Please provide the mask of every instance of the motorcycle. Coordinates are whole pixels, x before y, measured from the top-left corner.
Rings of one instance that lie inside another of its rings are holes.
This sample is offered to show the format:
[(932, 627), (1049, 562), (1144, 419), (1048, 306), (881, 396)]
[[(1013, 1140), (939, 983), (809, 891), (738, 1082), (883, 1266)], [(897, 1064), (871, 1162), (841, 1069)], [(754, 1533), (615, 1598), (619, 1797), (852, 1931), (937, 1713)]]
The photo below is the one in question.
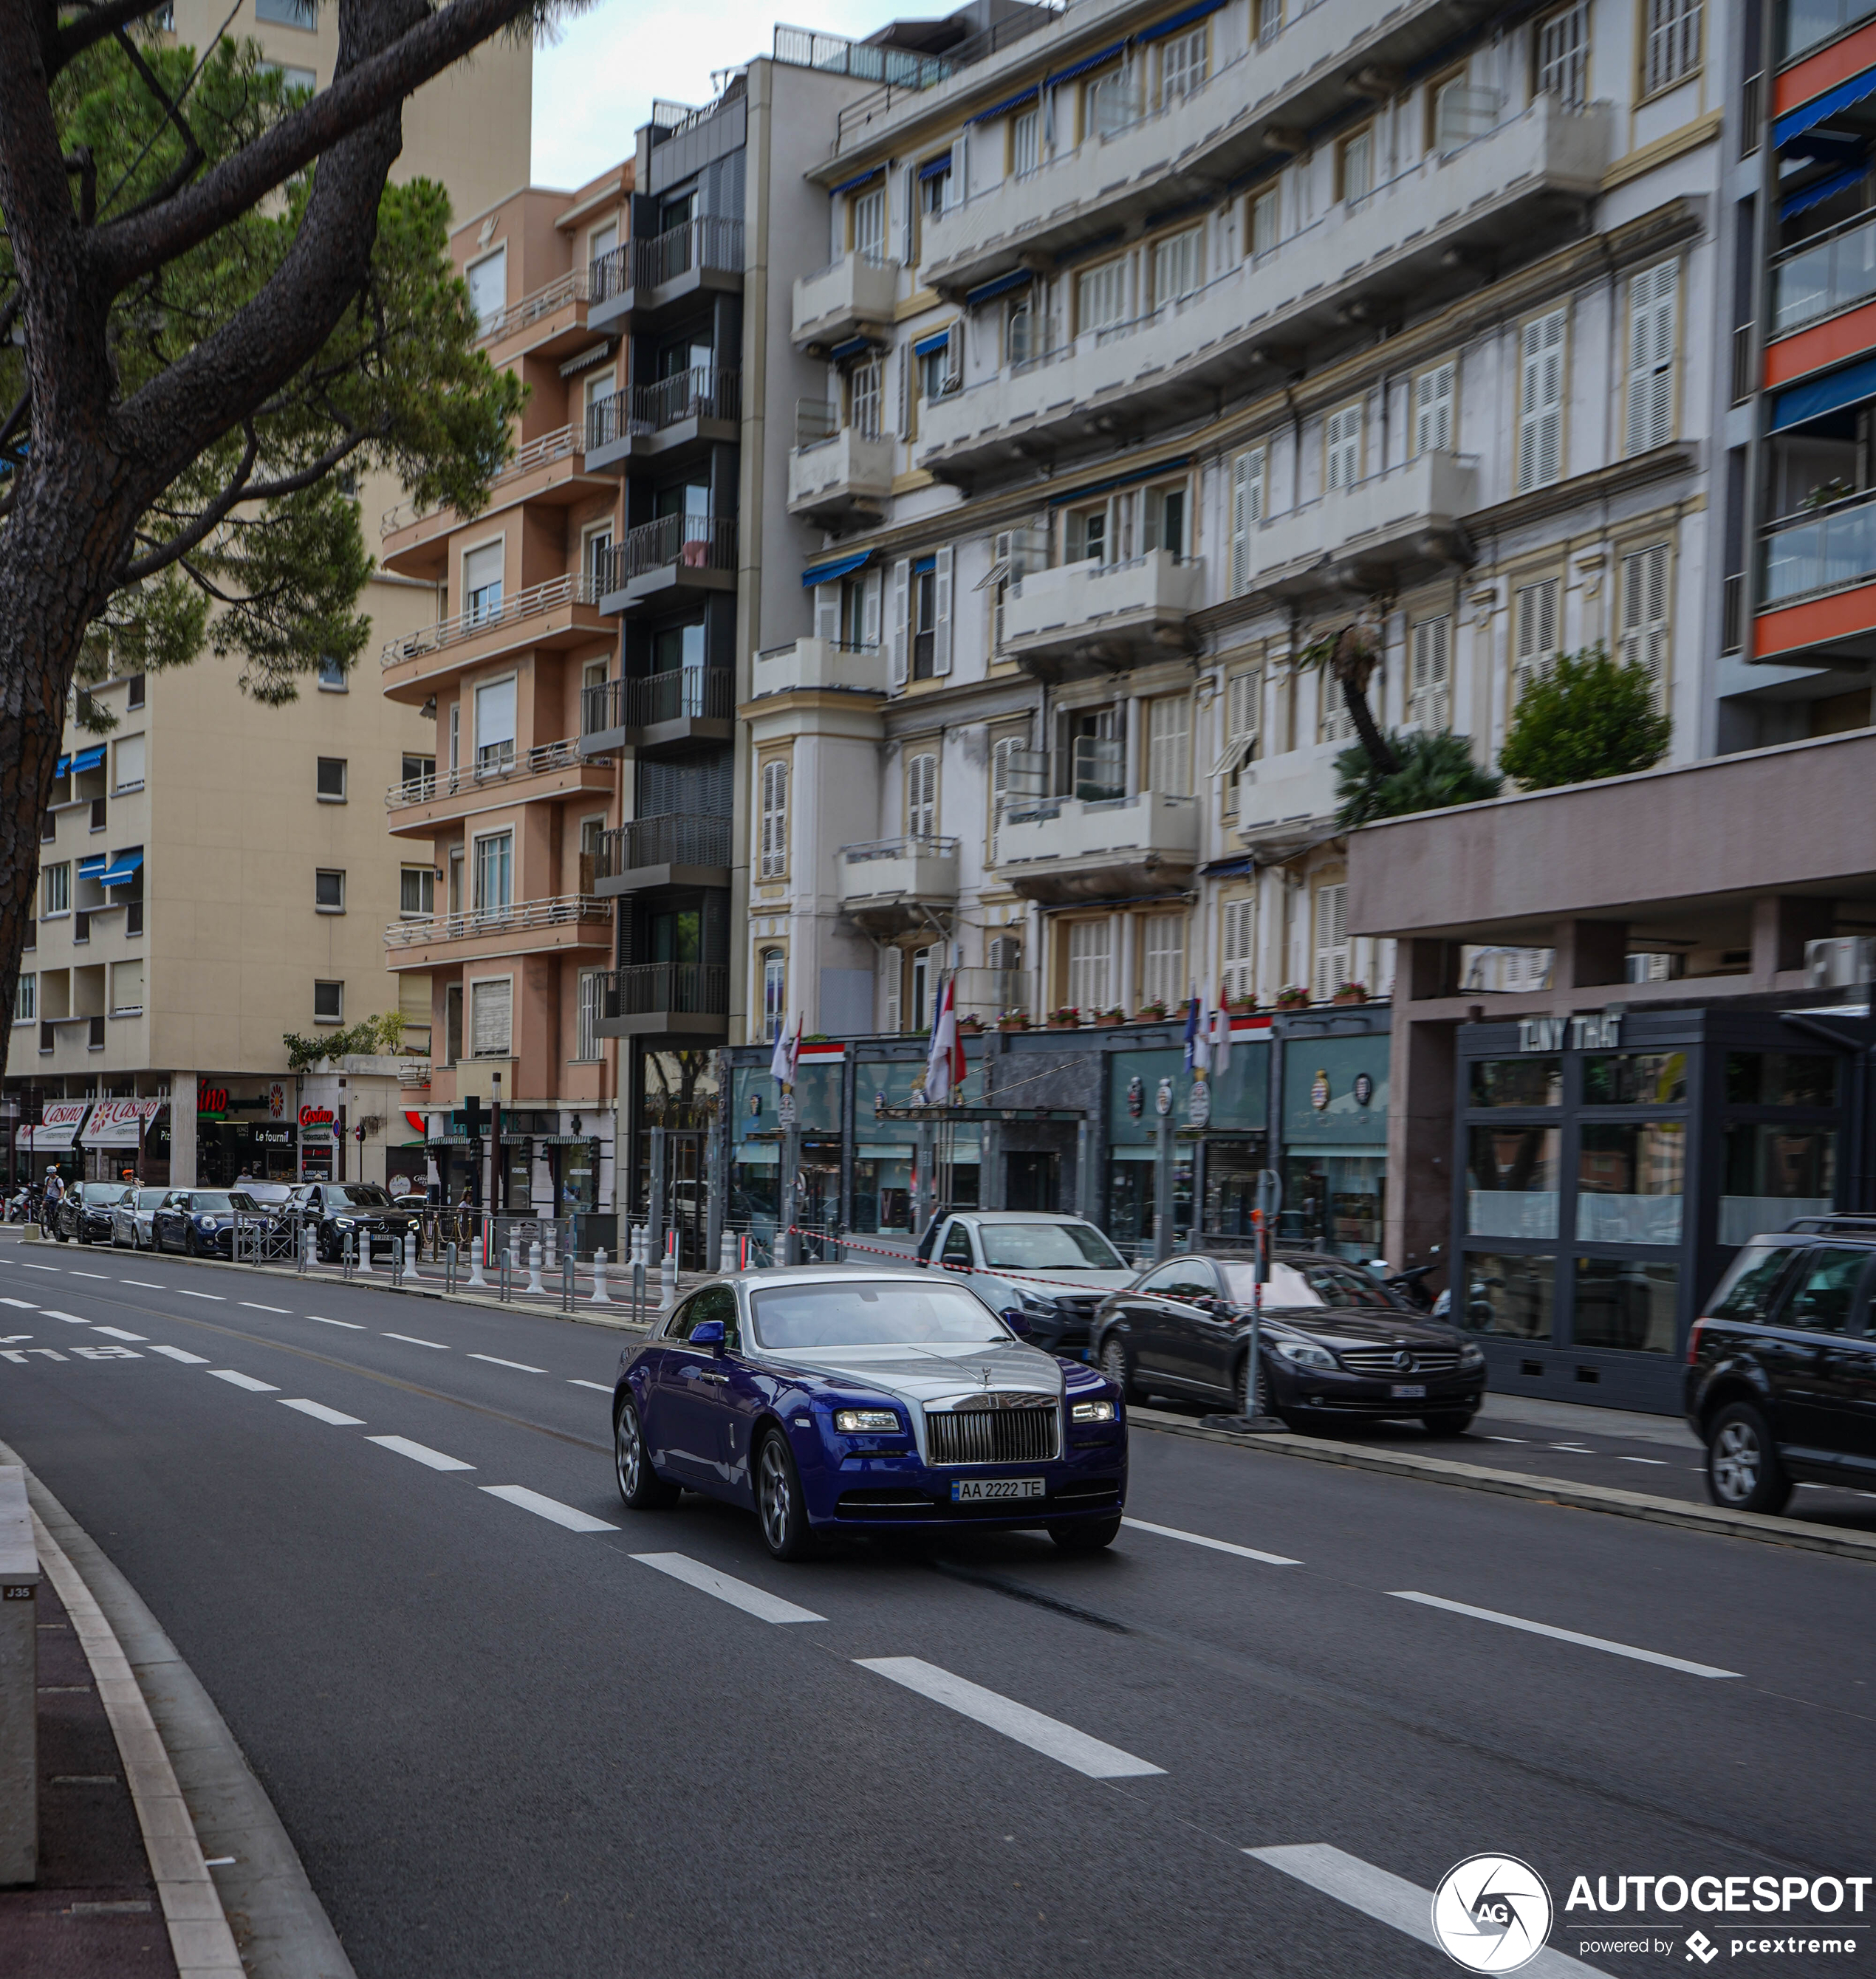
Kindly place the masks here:
[(1440, 1267), (1436, 1262), (1430, 1262), (1396, 1273), (1390, 1272), (1385, 1260), (1377, 1258), (1370, 1261), (1368, 1270), (1383, 1289), (1393, 1294), (1404, 1304), (1419, 1311), (1432, 1313), (1436, 1317), (1443, 1316), (1423, 1281)]

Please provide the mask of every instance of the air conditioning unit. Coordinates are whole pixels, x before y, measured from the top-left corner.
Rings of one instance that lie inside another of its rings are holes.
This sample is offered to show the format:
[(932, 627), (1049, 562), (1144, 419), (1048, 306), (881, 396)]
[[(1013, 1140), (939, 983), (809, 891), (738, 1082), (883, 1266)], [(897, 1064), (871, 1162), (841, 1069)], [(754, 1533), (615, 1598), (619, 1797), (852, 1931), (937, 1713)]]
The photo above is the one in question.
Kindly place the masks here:
[(1805, 971), (1807, 987), (1817, 990), (1861, 986), (1876, 981), (1876, 939), (1860, 936), (1819, 939), (1806, 943)]

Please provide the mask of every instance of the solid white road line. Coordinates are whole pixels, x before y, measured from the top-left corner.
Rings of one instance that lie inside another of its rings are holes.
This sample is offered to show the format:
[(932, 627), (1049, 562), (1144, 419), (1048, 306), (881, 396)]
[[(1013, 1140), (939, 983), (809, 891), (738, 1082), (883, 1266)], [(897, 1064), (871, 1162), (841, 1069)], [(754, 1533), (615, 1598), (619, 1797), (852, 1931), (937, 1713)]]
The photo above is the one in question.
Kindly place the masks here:
[(775, 1624), (822, 1621), (826, 1618), (679, 1553), (636, 1553), (634, 1560), (753, 1616)]
[(1093, 1778), (1156, 1775), (1164, 1770), (1009, 1699), (915, 1657), (855, 1659), (857, 1663)]
[(58, 1319), (65, 1322), (81, 1325), (90, 1324), (89, 1321), (83, 1318), (56, 1309), (42, 1308), (42, 1317)]
[(245, 1391), (257, 1393), (277, 1393), (277, 1384), (271, 1384), (232, 1369), (209, 1370), (212, 1377), (221, 1379)]
[(93, 1329), (99, 1334), (124, 1341), (141, 1344), (146, 1341), (146, 1337), (120, 1328), (99, 1324)]
[(277, 1314), (285, 1314), (289, 1310), (254, 1301), (240, 1301), (238, 1304), (246, 1309), (257, 1310)]
[(599, 1383), (573, 1377), (568, 1384), (579, 1386), (610, 1394), (614, 1391), (611, 1384)]
[(182, 1288), (179, 1288), (181, 1295), (216, 1302), (227, 1302), (224, 1296)]
[(483, 1491), (575, 1532), (617, 1531), (620, 1527), (516, 1484), (480, 1487)]
[(401, 1437), (385, 1434), (365, 1440), (438, 1470), (447, 1471), (473, 1470), (473, 1466)]
[(1415, 1591), (1390, 1590), (1393, 1597), (1529, 1633), (1709, 1679), (1735, 1679), (1742, 1674), (1580, 1633)]
[(35, 1302), (9, 1297), (0, 1299), (0, 1304), (32, 1312), (39, 1309)]
[(306, 1315), (315, 1322), (348, 1330), (367, 1330), (362, 1324), (350, 1322), (323, 1318), (317, 1315)]
[(326, 1424), (335, 1426), (360, 1426), (364, 1420), (306, 1398), (282, 1398), (280, 1404)]
[(1124, 1516), (1122, 1522), (1124, 1526), (1203, 1547), (1273, 1565), (1301, 1565), (1300, 1560), (1247, 1547), (1204, 1536)]
[(439, 1351), (448, 1351), (447, 1344), (386, 1331), (382, 1336), (399, 1341), (406, 1344), (412, 1344)]
[[(1317, 1844), (1246, 1849), (1244, 1854), (1436, 1950), (1443, 1950), (1431, 1927), (1433, 1893), (1332, 1846)], [(1536, 1979), (1567, 1979), (1567, 1976), (1595, 1973), (1598, 1970), (1546, 1947), (1517, 1969)]]
[(207, 1365), (206, 1358), (174, 1346), (158, 1344), (152, 1347), (151, 1351), (184, 1364), (195, 1365)]
[(485, 1354), (471, 1353), (467, 1357), (520, 1371), (544, 1373), (549, 1371), (527, 1364), (517, 1363)]

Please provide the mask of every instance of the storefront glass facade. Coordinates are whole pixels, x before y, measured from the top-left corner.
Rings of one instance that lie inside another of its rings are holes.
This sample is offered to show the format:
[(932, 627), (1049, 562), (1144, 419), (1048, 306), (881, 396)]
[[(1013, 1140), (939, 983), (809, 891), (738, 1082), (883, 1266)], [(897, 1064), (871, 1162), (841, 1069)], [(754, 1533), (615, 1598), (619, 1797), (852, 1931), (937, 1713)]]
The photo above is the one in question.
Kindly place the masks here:
[(1380, 1255), (1385, 1201), (1390, 1039), (1384, 1031), (1289, 1038), (1284, 1041), (1282, 1121), (1283, 1205), (1279, 1219), (1280, 1241), (1323, 1248), (1347, 1258), (1364, 1260)]

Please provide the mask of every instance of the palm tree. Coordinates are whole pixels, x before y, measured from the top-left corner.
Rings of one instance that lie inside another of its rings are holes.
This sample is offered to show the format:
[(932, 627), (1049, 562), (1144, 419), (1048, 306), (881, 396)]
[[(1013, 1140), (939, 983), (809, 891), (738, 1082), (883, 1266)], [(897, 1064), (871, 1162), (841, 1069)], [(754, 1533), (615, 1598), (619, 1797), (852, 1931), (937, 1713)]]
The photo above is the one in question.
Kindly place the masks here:
[(1362, 748), (1377, 777), (1397, 774), (1402, 764), (1390, 741), (1377, 725), (1366, 691), (1381, 660), (1379, 615), (1371, 608), (1337, 631), (1325, 633), (1303, 649), (1297, 662), (1300, 670), (1323, 669), (1339, 687)]

